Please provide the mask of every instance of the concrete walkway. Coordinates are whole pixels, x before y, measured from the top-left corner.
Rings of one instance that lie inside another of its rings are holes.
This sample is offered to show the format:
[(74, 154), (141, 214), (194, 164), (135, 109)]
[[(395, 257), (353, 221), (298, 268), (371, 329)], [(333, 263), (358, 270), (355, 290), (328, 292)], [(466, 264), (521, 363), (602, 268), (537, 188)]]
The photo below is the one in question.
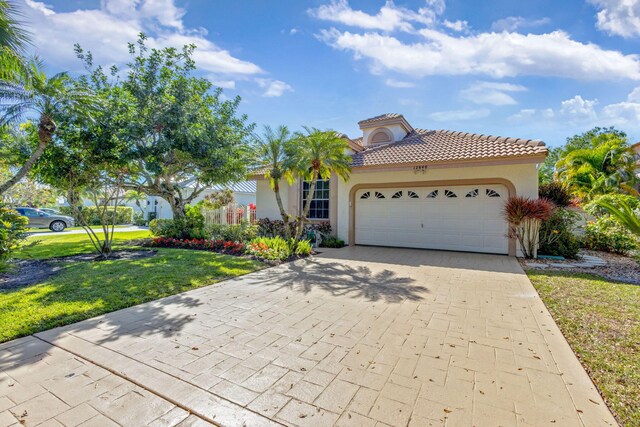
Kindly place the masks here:
[(60, 328), (0, 345), (0, 427), (20, 420), (27, 426), (46, 420), (47, 425), (107, 425), (105, 420), (121, 425), (330, 426), (613, 426), (615, 421), (515, 259), (498, 256), (398, 249), (358, 247), (327, 251), (321, 255)]

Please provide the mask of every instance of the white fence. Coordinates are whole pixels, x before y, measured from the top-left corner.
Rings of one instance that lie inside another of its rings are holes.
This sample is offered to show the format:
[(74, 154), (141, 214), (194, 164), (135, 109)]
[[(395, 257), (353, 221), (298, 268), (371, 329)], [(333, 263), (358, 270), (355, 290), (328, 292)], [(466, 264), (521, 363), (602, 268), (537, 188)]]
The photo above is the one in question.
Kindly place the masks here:
[(230, 204), (230, 205), (216, 209), (203, 209), (203, 216), (204, 214), (206, 224), (219, 224), (236, 225), (245, 222), (253, 223), (256, 222), (256, 214), (255, 205), (251, 206), (247, 206), (238, 204)]

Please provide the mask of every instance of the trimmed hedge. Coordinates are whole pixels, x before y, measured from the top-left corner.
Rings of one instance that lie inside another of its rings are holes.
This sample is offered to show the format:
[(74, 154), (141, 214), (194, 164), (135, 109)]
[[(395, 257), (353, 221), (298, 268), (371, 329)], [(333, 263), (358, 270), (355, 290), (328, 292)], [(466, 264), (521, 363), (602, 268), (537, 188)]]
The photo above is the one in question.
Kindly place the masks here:
[[(133, 223), (133, 208), (128, 206), (118, 206), (116, 213), (116, 225), (131, 224)], [(85, 206), (81, 208), (82, 214), (87, 221), (89, 225), (100, 225), (100, 220), (95, 206)], [(73, 213), (69, 206), (64, 206), (59, 209), (62, 214), (73, 217), (79, 226), (79, 219)], [(113, 207), (110, 207), (108, 214), (109, 221), (111, 221), (113, 213)]]

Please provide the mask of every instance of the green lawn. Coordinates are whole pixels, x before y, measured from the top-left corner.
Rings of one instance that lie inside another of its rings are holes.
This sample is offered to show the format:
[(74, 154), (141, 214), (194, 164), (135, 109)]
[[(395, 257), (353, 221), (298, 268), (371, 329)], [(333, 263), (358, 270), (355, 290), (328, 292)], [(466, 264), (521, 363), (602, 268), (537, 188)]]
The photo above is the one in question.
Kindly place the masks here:
[[(32, 234), (47, 233), (51, 233), (52, 231), (50, 229), (46, 228), (28, 228), (26, 231), (27, 233)], [(66, 230), (60, 233), (63, 235), (69, 231), (81, 230), (85, 230), (80, 226), (75, 226), (77, 227), (69, 227), (65, 229)], [(125, 228), (129, 228), (133, 226), (130, 225), (116, 225), (115, 228), (116, 230)]]
[[(61, 234), (41, 236), (33, 235), (28, 238), (27, 242), (39, 241), (37, 245), (26, 248), (16, 254), (16, 258), (22, 258), (43, 259), (92, 252), (94, 248), (85, 232), (80, 234)], [(143, 231), (123, 232), (114, 232), (113, 249), (124, 249), (130, 246), (129, 241), (151, 237), (150, 231), (144, 230)], [(101, 234), (97, 234), (101, 237)]]
[(640, 286), (625, 284), (604, 279), (594, 275), (563, 272), (531, 270), (526, 272), (574, 351), (622, 425), (640, 427)]
[[(157, 255), (145, 259), (74, 263), (66, 265), (63, 272), (41, 283), (20, 289), (0, 291), (0, 342), (89, 318), (102, 314), (211, 284), (224, 279), (245, 274), (263, 268), (264, 264), (250, 259), (207, 252), (176, 249), (159, 249)], [(91, 245), (84, 234), (42, 237), (43, 244), (28, 249), (22, 256), (32, 256), (40, 259), (55, 256), (91, 251)], [(147, 236), (147, 232), (117, 233), (119, 248), (127, 247), (128, 240)]]

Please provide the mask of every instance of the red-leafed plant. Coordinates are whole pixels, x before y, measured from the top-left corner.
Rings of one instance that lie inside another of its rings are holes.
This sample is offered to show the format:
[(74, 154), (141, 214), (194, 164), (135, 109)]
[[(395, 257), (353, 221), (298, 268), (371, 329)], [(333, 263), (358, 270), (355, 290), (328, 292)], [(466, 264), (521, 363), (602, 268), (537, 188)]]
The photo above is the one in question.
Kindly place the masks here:
[(513, 196), (508, 199), (504, 207), (504, 215), (509, 224), (509, 237), (515, 237), (520, 244), (521, 249), (525, 258), (533, 258), (537, 257), (537, 251), (539, 243), (539, 233), (542, 222), (548, 219), (553, 212), (554, 206), (552, 202), (545, 198), (533, 199), (517, 196)]

